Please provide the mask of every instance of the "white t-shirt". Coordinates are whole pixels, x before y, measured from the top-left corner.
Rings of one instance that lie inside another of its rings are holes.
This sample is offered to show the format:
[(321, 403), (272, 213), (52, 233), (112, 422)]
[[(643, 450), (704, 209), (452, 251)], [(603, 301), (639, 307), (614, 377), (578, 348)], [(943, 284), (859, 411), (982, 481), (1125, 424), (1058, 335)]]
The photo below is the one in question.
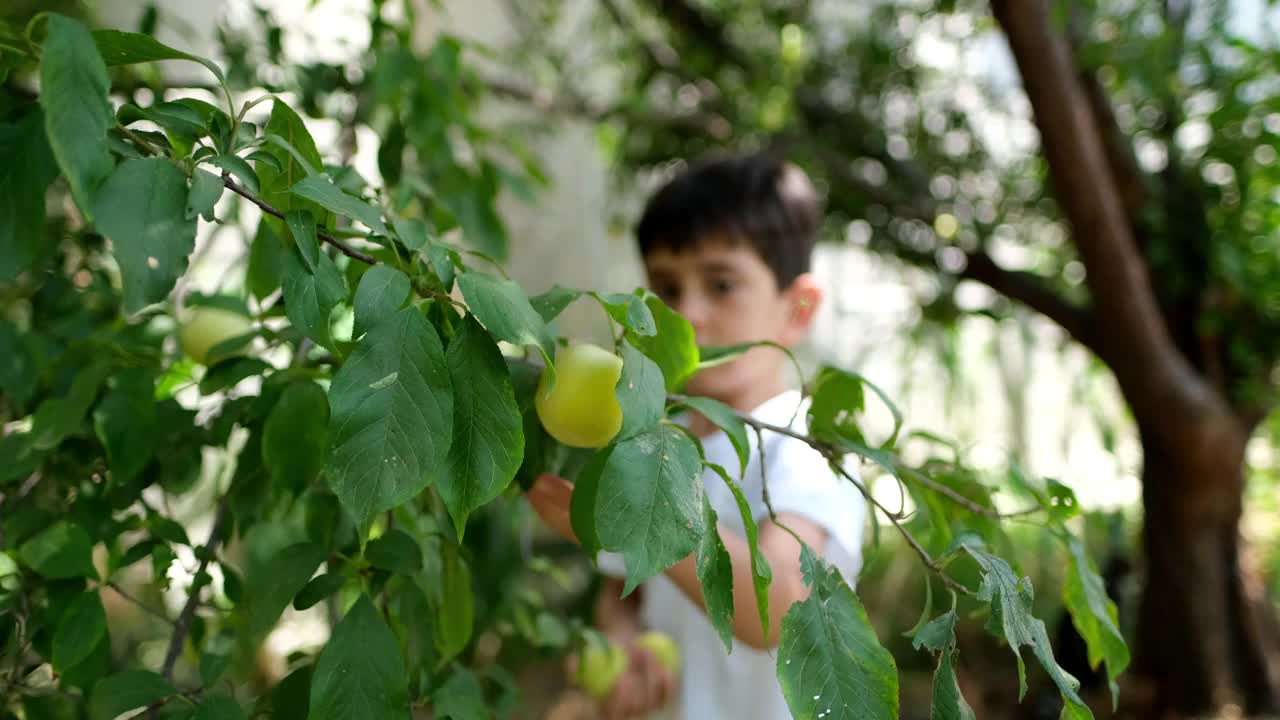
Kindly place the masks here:
[[(675, 720), (787, 720), (791, 718), (776, 675), (776, 654), (757, 650), (736, 639), (729, 654), (704, 611), (689, 598), (663, 573), (640, 585), (642, 625), (671, 635), (681, 648), (683, 660), (678, 695), (670, 707), (654, 717)], [(824, 529), (829, 534), (822, 554), (852, 587), (861, 567), (861, 545), (866, 509), (864, 497), (850, 482), (832, 471), (823, 455), (801, 441), (778, 433), (764, 431), (766, 478), (774, 512), (800, 514)], [(798, 391), (788, 391), (763, 403), (751, 415), (770, 424), (805, 432), (807, 407)], [(743, 523), (733, 495), (716, 473), (707, 469), (703, 478), (706, 493), (722, 525), (744, 535)], [(742, 482), (744, 493), (757, 524), (770, 517), (763, 499), (757, 438), (753, 429), (747, 428), (752, 453)], [(730, 441), (722, 431), (702, 439), (707, 462), (721, 465), (736, 479), (741, 465)], [(620, 554), (601, 552), (598, 566), (608, 575), (625, 576), (625, 562)], [(860, 478), (852, 461), (846, 465), (853, 477)], [(780, 609), (770, 607), (771, 615)]]

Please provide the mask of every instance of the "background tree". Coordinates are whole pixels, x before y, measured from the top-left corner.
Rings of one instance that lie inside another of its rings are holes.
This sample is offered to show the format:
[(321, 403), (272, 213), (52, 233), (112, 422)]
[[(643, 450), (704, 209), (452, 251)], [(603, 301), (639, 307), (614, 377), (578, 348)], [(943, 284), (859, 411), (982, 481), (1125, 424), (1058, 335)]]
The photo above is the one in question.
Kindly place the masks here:
[[(1042, 314), (1098, 357), (1114, 375), (1140, 432), (1143, 454), (1142, 594), (1137, 641), (1137, 671), (1153, 680), (1158, 704), (1184, 713), (1233, 706), (1261, 713), (1280, 709), (1280, 640), (1274, 611), (1242, 553), (1240, 536), (1246, 444), (1273, 407), (1280, 318), (1276, 230), (1280, 223), (1280, 101), (1275, 72), (1280, 50), (1229, 31), (1234, 3), (968, 2), (798, 3), (601, 0), (596, 26), (603, 53), (565, 71), (551, 86), (558, 99), (546, 105), (599, 118), (623, 177), (674, 158), (693, 158), (727, 144), (775, 147), (819, 175), (827, 184), (836, 238), (854, 221), (869, 229), (868, 247), (937, 275), (939, 291), (921, 300), (931, 321), (956, 317), (952, 292), (961, 279), (984, 283), (1003, 297), (983, 312), (1005, 317), (1015, 302)], [(982, 45), (1007, 44), (1021, 81), (1019, 88), (954, 67)], [(595, 62), (622, 73), (619, 98), (588, 98), (575, 82)], [(948, 68), (920, 60), (921, 36), (959, 48)], [(496, 87), (514, 97), (529, 96), (530, 88), (505, 80)], [(546, 54), (542, 33), (525, 51)]]

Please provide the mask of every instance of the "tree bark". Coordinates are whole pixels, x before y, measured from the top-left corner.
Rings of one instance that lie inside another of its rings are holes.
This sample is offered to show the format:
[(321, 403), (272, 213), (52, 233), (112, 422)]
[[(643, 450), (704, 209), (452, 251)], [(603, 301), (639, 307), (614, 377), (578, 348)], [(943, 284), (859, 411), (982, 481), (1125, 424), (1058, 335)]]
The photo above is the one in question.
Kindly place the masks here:
[(1248, 435), (1242, 428), (1233, 438), (1206, 452), (1187, 447), (1169, 447), (1156, 439), (1140, 419), (1144, 453), (1144, 544), (1145, 582), (1139, 609), (1134, 673), (1152, 684), (1154, 705), (1146, 716), (1164, 718), (1234, 707), (1251, 715), (1280, 712), (1280, 639), (1275, 634), (1273, 609), (1254, 576), (1242, 568), (1239, 523), (1242, 509), (1244, 450)]

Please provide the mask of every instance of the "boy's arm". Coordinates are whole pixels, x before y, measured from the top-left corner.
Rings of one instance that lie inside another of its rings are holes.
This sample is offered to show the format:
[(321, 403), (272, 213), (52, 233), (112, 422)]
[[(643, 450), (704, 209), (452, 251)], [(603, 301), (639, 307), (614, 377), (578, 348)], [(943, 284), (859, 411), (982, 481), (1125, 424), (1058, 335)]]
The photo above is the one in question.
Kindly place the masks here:
[[(785, 525), (816, 553), (822, 554), (828, 534), (819, 526), (801, 515), (789, 513), (778, 513), (776, 522), (766, 520), (759, 524), (758, 547), (770, 566), (773, 577), (768, 588), (769, 606), (769, 626), (767, 637), (761, 624), (754, 591), (749, 544), (743, 536), (721, 525), (718, 530), (731, 561), (733, 581), (733, 633), (738, 640), (754, 648), (768, 650), (777, 646), (783, 617), (792, 604), (803, 601), (809, 592), (804, 582), (800, 561), (801, 546), (793, 536), (779, 525)], [(697, 576), (695, 556), (690, 555), (665, 572), (690, 600), (706, 610), (700, 582)]]
[(595, 604), (594, 613), (595, 627), (611, 637), (625, 642), (629, 642), (643, 632), (639, 617), (639, 595), (643, 590), (638, 588), (628, 598), (621, 597), (625, 582), (619, 578), (607, 577), (602, 580), (602, 587)]
[[(718, 530), (731, 560), (734, 608), (733, 631), (738, 640), (756, 648), (767, 649), (777, 646), (782, 617), (793, 603), (803, 600), (807, 595), (800, 564), (800, 545), (792, 535), (774, 522), (766, 521), (760, 524), (758, 546), (773, 572), (769, 589), (769, 633), (765, 635), (761, 626), (755, 600), (749, 547), (745, 538), (722, 526)], [(527, 493), (531, 504), (547, 524), (567, 538), (577, 541), (571, 526), (569, 511), (573, 485), (560, 477), (543, 475)], [(706, 610), (696, 570), (696, 559), (692, 554), (667, 570), (667, 574), (690, 600)], [(827, 538), (826, 531), (799, 514), (779, 513), (777, 522), (788, 527), (816, 553), (822, 554)]]

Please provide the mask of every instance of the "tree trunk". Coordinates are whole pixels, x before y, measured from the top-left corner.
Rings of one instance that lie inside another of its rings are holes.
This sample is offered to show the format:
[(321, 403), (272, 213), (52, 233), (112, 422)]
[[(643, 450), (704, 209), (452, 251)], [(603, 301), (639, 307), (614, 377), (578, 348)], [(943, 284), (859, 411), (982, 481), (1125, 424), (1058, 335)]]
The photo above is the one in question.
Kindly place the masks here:
[(1139, 611), (1134, 671), (1151, 682), (1154, 705), (1149, 716), (1165, 718), (1233, 708), (1251, 715), (1280, 712), (1280, 639), (1275, 631), (1274, 610), (1255, 575), (1242, 568), (1239, 523), (1242, 511), (1244, 452), (1248, 431), (1240, 430), (1230, 442), (1175, 448), (1161, 445), (1147, 427), (1142, 427), (1144, 458), (1144, 544), (1145, 579)]

